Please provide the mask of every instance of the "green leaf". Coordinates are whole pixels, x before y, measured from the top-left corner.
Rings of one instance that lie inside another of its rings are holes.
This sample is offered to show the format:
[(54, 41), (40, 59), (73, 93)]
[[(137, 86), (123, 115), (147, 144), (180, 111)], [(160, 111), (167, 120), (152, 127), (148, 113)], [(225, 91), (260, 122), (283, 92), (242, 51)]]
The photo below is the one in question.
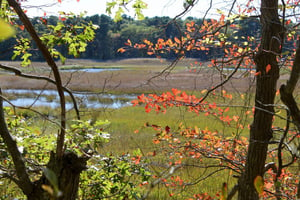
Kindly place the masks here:
[(52, 170), (48, 168), (45, 168), (44, 167), (43, 172), (45, 176), (52, 186), (54, 190), (54, 195), (52, 196), (58, 197), (62, 195), (62, 193), (59, 189), (58, 184), (58, 180), (56, 175)]
[(255, 188), (260, 196), (261, 195), (263, 194), (264, 184), (263, 178), (261, 176), (257, 176), (254, 180), (254, 184)]
[(0, 19), (0, 41), (6, 40), (7, 39), (15, 35), (15, 30), (7, 23), (2, 19)]

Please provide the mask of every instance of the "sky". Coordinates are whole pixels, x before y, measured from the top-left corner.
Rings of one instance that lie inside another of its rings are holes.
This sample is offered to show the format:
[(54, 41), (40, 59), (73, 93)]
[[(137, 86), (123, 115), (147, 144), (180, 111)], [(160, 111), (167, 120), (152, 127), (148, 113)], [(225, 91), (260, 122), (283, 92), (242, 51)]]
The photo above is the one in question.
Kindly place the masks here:
[[(27, 0), (27, 2), (22, 2), (22, 6), (28, 10), (27, 13), (30, 16), (43, 16), (45, 12), (49, 15), (57, 15), (57, 11), (64, 11), (66, 12), (71, 11), (76, 14), (78, 14), (81, 12), (87, 11), (87, 15), (102, 14), (108, 14), (105, 12), (106, 6), (106, 2), (109, 0), (80, 0), (78, 3), (77, 0), (62, 0), (62, 3), (58, 3), (58, 0)], [(148, 9), (143, 11), (144, 15), (149, 17), (160, 16), (166, 16), (173, 17), (184, 10), (183, 4), (184, 0), (144, 0), (148, 5)], [(188, 16), (192, 16), (196, 17), (201, 18), (206, 10), (209, 6), (209, 0), (199, 0), (199, 2), (195, 8), (190, 12)], [(225, 2), (222, 0), (216, 0), (216, 6), (212, 9), (211, 14), (216, 13), (216, 7), (222, 7), (221, 2)], [(126, 11), (125, 15), (126, 14), (134, 17), (132, 9), (128, 9), (132, 11)], [(209, 16), (212, 17), (212, 15)]]

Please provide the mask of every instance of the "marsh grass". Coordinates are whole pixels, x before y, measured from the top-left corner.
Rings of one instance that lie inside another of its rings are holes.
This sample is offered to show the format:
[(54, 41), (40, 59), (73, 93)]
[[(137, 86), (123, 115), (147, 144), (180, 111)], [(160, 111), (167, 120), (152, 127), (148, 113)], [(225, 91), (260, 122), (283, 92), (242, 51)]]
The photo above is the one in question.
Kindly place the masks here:
[[(229, 111), (225, 113), (230, 116), (237, 115), (243, 117), (245, 128), (244, 130), (239, 129), (223, 122), (213, 115), (207, 117), (204, 112), (198, 114), (189, 112), (183, 107), (175, 107), (168, 109), (165, 114), (161, 113), (158, 114), (154, 111), (146, 113), (143, 105), (134, 107), (124, 107), (120, 109), (98, 109), (88, 110), (84, 113), (82, 113), (83, 119), (94, 121), (98, 119), (108, 119), (111, 123), (109, 127), (105, 130), (111, 134), (111, 138), (109, 143), (104, 144), (99, 153), (103, 155), (111, 154), (116, 155), (120, 155), (127, 153), (133, 155), (136, 150), (140, 150), (146, 157), (150, 151), (159, 150), (160, 146), (153, 144), (152, 140), (156, 133), (153, 129), (145, 127), (145, 123), (152, 124), (164, 127), (168, 124), (172, 131), (176, 131), (179, 123), (183, 123), (187, 127), (197, 127), (201, 129), (209, 128), (212, 131), (217, 131), (224, 136), (240, 136), (238, 135), (248, 136), (249, 130), (245, 127), (251, 123), (253, 118), (244, 114), (247, 111), (252, 110), (252, 106), (245, 104), (246, 97), (242, 98), (240, 94), (234, 94), (235, 96), (230, 100), (217, 95), (209, 100), (218, 104), (230, 107)], [(192, 167), (180, 169), (174, 176), (180, 175), (183, 179), (190, 180), (196, 180), (195, 185), (190, 185), (183, 190), (179, 188), (166, 187), (162, 184), (157, 185), (150, 194), (148, 199), (171, 199), (170, 194), (174, 193), (180, 195), (175, 198), (184, 199), (190, 197), (189, 194), (194, 194), (207, 193), (213, 195), (221, 191), (222, 183), (227, 182), (230, 189), (236, 183), (237, 179), (233, 177), (229, 171), (222, 171), (203, 181), (196, 182), (208, 175), (213, 169), (208, 169), (198, 168), (196, 165), (198, 161), (191, 160)], [(35, 125), (40, 125), (48, 128), (43, 132), (56, 133), (58, 128), (53, 125), (49, 127), (43, 122), (37, 118)], [(39, 111), (45, 115), (57, 117), (58, 110), (50, 110), (46, 108), (39, 108)], [(285, 122), (284, 120), (275, 118), (275, 126), (282, 126)], [(202, 161), (211, 164), (218, 161), (211, 159), (206, 159)], [(167, 158), (162, 157), (153, 158), (163, 163)], [(28, 111), (23, 111), (22, 115), (30, 115)], [(281, 111), (280, 115), (284, 117), (285, 113)], [(254, 97), (250, 94), (249, 99)], [(140, 130), (136, 134), (135, 130)]]

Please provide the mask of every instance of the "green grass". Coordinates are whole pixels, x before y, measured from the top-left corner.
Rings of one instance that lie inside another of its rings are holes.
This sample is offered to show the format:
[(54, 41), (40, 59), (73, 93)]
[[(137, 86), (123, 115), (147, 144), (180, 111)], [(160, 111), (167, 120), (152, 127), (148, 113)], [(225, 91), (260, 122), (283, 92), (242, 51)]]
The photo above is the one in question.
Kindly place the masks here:
[[(84, 114), (82, 118), (94, 120), (99, 119), (103, 120), (108, 119), (111, 123), (107, 130), (111, 135), (111, 139), (109, 143), (105, 144), (99, 153), (104, 155), (108, 153), (119, 155), (123, 153), (129, 153), (131, 154), (139, 148), (145, 155), (160, 147), (151, 142), (156, 132), (150, 128), (144, 128), (145, 123), (158, 125), (163, 127), (167, 125), (173, 130), (177, 129), (179, 123), (183, 123), (187, 127), (193, 127), (197, 126), (201, 129), (208, 127), (212, 131), (216, 131), (225, 136), (239, 135), (248, 136), (249, 131), (246, 127), (243, 131), (225, 124), (214, 116), (205, 116), (205, 113), (196, 114), (188, 112), (183, 108), (174, 107), (167, 110), (166, 114), (160, 113), (158, 114), (154, 111), (146, 113), (143, 106), (135, 107), (124, 107), (120, 109), (102, 109), (92, 110)], [(161, 184), (157, 185), (150, 194), (148, 199), (170, 199), (169, 193), (175, 193), (182, 192), (182, 195), (186, 194), (201, 193), (207, 193), (213, 195), (220, 191), (223, 182), (227, 182), (230, 189), (236, 183), (237, 179), (232, 177), (228, 171), (221, 171), (210, 178), (200, 183), (186, 188), (184, 192), (174, 188), (167, 188)], [(232, 100), (220, 98), (216, 100), (211, 98), (211, 102), (215, 101), (219, 104), (232, 106), (226, 114), (231, 115), (237, 115), (241, 117), (245, 117), (245, 126), (253, 121), (251, 117), (246, 118), (243, 111), (252, 109), (248, 107), (243, 107), (245, 99), (239, 98), (240, 95), (236, 94)], [(214, 169), (202, 169), (195, 167), (190, 167), (179, 171), (175, 175), (182, 175), (182, 177), (189, 180), (197, 178), (201, 179), (209, 174)], [(56, 133), (58, 128), (53, 125), (48, 127), (46, 123), (38, 119), (34, 125), (47, 127), (44, 132)], [(40, 112), (46, 115), (54, 115), (58, 112), (51, 109), (51, 112), (45, 108), (39, 108)], [(275, 119), (276, 126), (284, 126), (284, 120)], [(208, 159), (203, 161), (209, 164), (217, 161)], [(133, 133), (138, 129), (140, 133)], [(24, 111), (23, 114), (29, 113), (29, 111)], [(156, 159), (164, 159), (162, 156)], [(280, 115), (284, 116), (283, 110)], [(253, 98), (250, 94), (249, 99)], [(188, 196), (182, 196), (183, 199)], [(241, 106), (234, 106), (236, 105), (243, 105)]]

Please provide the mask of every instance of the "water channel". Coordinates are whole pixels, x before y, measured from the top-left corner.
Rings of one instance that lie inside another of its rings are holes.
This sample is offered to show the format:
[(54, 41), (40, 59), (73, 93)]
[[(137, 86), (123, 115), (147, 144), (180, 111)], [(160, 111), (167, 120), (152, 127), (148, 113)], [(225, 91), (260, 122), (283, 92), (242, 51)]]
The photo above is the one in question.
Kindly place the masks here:
[[(13, 105), (26, 107), (31, 106), (37, 107), (40, 106), (44, 106), (48, 107), (55, 108), (60, 106), (59, 102), (59, 98), (56, 90), (38, 90), (16, 89), (6, 89), (8, 90), (3, 90), (4, 96), (10, 96), (10, 101)], [(135, 94), (117, 94), (119, 95), (111, 94), (106, 94), (86, 93), (88, 94), (82, 93), (73, 93), (77, 101), (78, 105), (83, 107), (90, 108), (110, 108), (117, 109), (122, 107), (131, 105), (131, 100), (135, 99), (137, 95)], [(67, 109), (71, 109), (73, 107), (73, 103), (69, 100), (66, 105)], [(68, 100), (70, 99), (68, 93), (64, 93)], [(4, 106), (8, 106), (11, 105), (7, 102), (4, 102)]]
[[(41, 106), (55, 108), (60, 106), (59, 102), (59, 98), (58, 94), (56, 90), (41, 90), (19, 89), (7, 89), (3, 90), (4, 96), (8, 96), (10, 103), (16, 106), (20, 106), (25, 107), (32, 106), (36, 107)], [(131, 104), (130, 102), (137, 97), (137, 94), (122, 94), (114, 95), (116, 94), (90, 93), (86, 93), (83, 92), (79, 93), (73, 93), (76, 99), (78, 106), (89, 108), (110, 108), (117, 109), (126, 106), (130, 106)], [(61, 69), (60, 72), (81, 72), (94, 73), (106, 71), (111, 71), (122, 70), (119, 68), (72, 68), (70, 69)], [(73, 108), (73, 103), (69, 97), (68, 93), (65, 94), (67, 101), (66, 105), (67, 109)], [(4, 101), (4, 106), (10, 106), (10, 104)]]
[(122, 69), (118, 68), (73, 68), (71, 69), (60, 69), (61, 72), (80, 72), (78, 71), (83, 72), (94, 73), (106, 71), (117, 71)]

